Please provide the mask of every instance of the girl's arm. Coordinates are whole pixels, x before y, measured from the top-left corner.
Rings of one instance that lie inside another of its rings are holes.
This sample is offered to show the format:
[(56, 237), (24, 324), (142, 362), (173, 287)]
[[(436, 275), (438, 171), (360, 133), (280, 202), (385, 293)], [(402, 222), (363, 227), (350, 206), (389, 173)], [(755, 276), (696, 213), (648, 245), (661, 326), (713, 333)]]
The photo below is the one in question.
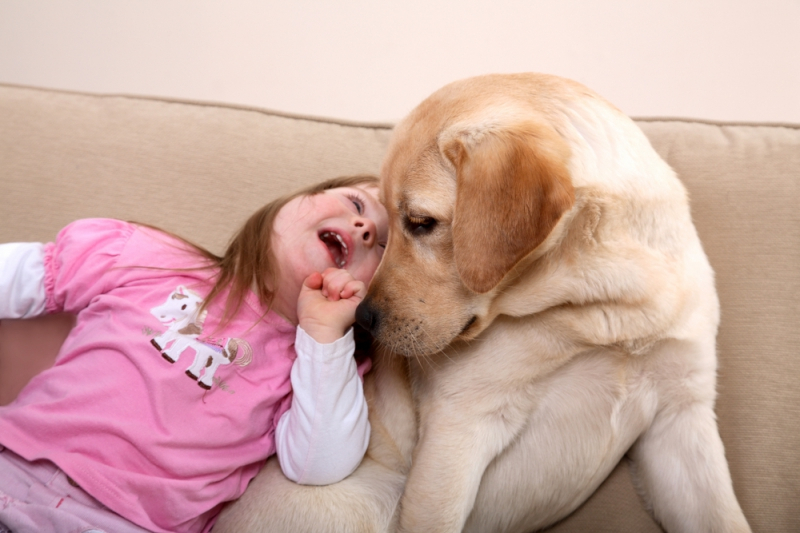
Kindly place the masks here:
[(354, 471), (367, 449), (370, 431), (366, 402), (354, 355), (355, 344), (352, 326), (357, 305), (367, 292), (364, 283), (353, 278), (346, 270), (328, 269), (324, 272), (312, 274), (305, 280), (298, 299), (297, 315), (299, 322), (295, 346), (297, 357), (291, 372), (293, 393), (292, 406), (281, 418), (276, 429), (276, 443), (278, 458), (284, 474), (293, 481), (304, 484), (323, 485), (338, 482)]
[(40, 243), (12, 243), (0, 245), (0, 319), (28, 318), (44, 314), (46, 301), (45, 290), (44, 245)]
[(370, 432), (366, 402), (354, 355), (355, 345), (352, 328), (341, 338), (330, 344), (319, 344), (299, 326), (295, 346), (297, 357), (291, 373), (293, 392), (292, 406), (281, 418), (276, 429), (277, 455), (283, 472), (290, 479), (298, 483), (313, 485), (325, 485), (340, 481), (353, 472), (362, 460), (367, 448)]

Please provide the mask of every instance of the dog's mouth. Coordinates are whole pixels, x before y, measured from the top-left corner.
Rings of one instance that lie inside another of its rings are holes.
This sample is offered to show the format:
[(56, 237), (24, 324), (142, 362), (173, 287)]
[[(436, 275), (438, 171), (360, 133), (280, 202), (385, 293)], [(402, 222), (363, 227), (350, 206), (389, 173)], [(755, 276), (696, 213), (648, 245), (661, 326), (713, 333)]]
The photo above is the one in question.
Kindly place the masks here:
[(326, 245), (334, 262), (338, 268), (344, 268), (347, 263), (349, 252), (348, 247), (341, 235), (332, 231), (323, 231), (319, 233), (320, 240)]
[(459, 334), (459, 336), (463, 335), (475, 324), (477, 320), (477, 316), (473, 315), (467, 322)]

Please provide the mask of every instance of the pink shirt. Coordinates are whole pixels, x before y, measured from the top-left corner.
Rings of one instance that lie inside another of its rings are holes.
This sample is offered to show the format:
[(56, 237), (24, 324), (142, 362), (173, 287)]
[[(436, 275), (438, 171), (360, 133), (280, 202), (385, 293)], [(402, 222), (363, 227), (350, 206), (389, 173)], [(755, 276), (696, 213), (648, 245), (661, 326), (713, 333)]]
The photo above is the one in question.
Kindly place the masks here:
[(0, 409), (0, 442), (28, 460), (47, 459), (57, 464), (86, 491), (120, 515), (152, 531), (180, 533), (208, 529), (222, 502), (239, 497), (266, 457), (275, 453), (274, 431), (281, 416), (291, 405), (290, 373), (295, 356), (295, 327), (270, 311), (267, 316), (252, 293), (234, 319), (222, 327), (219, 323), (226, 293), (201, 317), (191, 313), (210, 289), (211, 269), (191, 270), (198, 265), (198, 254), (188, 252), (185, 244), (159, 232), (118, 221), (93, 219), (76, 222), (61, 231), (55, 243), (46, 245), (44, 260), (47, 311), (77, 313), (77, 324), (62, 347), (54, 366), (33, 379), (14, 403)]

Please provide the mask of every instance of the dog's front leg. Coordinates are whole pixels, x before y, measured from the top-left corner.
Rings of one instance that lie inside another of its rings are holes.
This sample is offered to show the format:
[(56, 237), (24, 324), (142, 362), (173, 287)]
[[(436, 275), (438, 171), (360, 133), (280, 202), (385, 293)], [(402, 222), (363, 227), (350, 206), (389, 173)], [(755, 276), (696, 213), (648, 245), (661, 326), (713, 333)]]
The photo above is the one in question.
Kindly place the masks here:
[(491, 418), (472, 419), (456, 409), (446, 409), (442, 407), (422, 420), (420, 439), (415, 450), (411, 469), (401, 501), (399, 531), (405, 533), (455, 533), (461, 531), (472, 509), (483, 474), (489, 464), (505, 447), (512, 438), (506, 425), (497, 423)]

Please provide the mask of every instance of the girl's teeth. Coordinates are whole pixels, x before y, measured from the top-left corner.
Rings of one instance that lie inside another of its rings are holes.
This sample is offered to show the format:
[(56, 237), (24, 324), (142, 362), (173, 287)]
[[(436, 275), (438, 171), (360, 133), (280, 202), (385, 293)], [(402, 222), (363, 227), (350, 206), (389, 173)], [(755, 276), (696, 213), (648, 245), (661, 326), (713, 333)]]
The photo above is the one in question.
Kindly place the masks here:
[(341, 257), (336, 258), (335, 260), (337, 267), (342, 268), (345, 266), (349, 251), (347, 246), (342, 238), (339, 234), (332, 232), (324, 232), (321, 236), (323, 240), (333, 236), (340, 245), (342, 254)]

